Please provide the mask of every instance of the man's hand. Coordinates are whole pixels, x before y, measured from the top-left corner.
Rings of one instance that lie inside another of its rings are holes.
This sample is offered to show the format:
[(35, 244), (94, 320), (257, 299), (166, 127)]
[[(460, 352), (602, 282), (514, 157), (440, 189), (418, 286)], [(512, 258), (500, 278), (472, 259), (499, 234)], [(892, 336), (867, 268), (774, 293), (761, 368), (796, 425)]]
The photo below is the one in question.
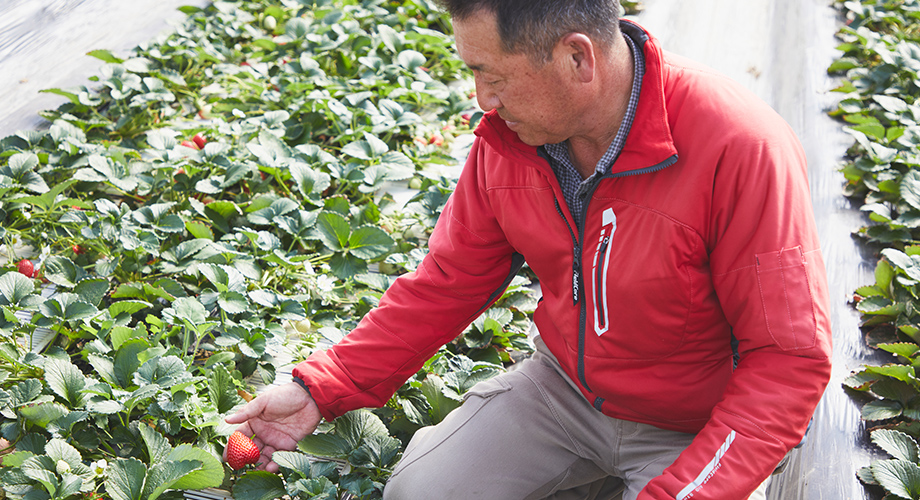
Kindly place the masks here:
[(294, 450), (299, 441), (314, 431), (322, 417), (315, 403), (308, 393), (298, 384), (292, 382), (271, 389), (260, 395), (245, 405), (236, 413), (224, 419), (229, 424), (241, 424), (237, 430), (250, 437), (254, 436), (254, 441), (261, 451), (260, 468), (272, 472), (278, 472), (279, 466), (270, 459), (275, 450)]

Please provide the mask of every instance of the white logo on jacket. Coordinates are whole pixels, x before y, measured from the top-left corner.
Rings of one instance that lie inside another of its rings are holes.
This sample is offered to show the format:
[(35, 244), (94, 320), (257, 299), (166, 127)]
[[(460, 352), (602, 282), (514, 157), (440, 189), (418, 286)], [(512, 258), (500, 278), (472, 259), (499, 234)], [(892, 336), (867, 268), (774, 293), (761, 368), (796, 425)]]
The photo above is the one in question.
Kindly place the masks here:
[(594, 330), (599, 337), (609, 330), (609, 311), (607, 299), (607, 281), (612, 239), (617, 225), (616, 216), (612, 208), (607, 208), (603, 213), (603, 222), (594, 258), (592, 275), (594, 294)]

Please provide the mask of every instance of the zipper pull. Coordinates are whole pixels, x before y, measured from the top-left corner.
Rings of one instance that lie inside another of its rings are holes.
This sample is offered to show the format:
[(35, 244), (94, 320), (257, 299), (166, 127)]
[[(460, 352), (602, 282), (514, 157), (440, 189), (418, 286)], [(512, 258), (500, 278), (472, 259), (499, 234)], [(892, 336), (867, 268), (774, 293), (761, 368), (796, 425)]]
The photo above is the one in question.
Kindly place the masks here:
[(581, 262), (581, 252), (580, 245), (576, 244), (574, 248), (573, 269), (573, 280), (572, 284), (573, 298), (573, 305), (577, 305), (579, 298), (579, 290)]

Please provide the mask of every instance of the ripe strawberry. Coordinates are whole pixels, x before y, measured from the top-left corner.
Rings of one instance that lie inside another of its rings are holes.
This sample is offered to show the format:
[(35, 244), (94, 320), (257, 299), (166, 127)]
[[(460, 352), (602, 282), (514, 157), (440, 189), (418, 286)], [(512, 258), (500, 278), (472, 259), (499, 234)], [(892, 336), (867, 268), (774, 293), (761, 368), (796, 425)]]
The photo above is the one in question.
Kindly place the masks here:
[(73, 252), (78, 255), (85, 253), (85, 250), (80, 245), (76, 244), (75, 243), (72, 247)]
[(30, 278), (34, 276), (34, 265), (29, 259), (23, 259), (17, 263), (18, 272)]
[(254, 464), (259, 460), (260, 453), (258, 448), (250, 438), (238, 431), (236, 431), (229, 437), (226, 449), (226, 455), (228, 463), (232, 469), (237, 470), (249, 464)]
[(429, 139), (428, 143), (439, 147), (443, 145), (444, 141), (444, 140), (443, 136), (438, 132), (436, 132), (432, 134), (432, 135)]
[(206, 138), (200, 134), (196, 134), (193, 138), (193, 142), (198, 146), (198, 149), (204, 149), (205, 145), (207, 142)]

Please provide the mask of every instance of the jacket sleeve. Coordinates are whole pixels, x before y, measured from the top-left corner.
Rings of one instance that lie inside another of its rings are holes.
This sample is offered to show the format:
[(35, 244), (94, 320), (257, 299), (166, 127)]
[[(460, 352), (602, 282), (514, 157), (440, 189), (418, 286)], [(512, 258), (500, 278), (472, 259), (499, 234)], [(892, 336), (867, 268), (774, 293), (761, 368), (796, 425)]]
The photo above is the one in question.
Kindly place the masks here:
[(726, 317), (739, 344), (740, 361), (710, 419), (692, 443), (664, 473), (650, 482), (638, 497), (642, 499), (744, 499), (769, 476), (783, 456), (800, 441), (830, 378), (831, 335), (826, 274), (819, 245), (809, 193), (805, 156), (792, 130), (777, 117), (764, 124), (770, 131), (737, 132), (723, 151), (714, 182), (709, 234), (710, 262), (715, 288)]
[(429, 242), (429, 252), (416, 271), (398, 278), (382, 297), (378, 307), (367, 314), (355, 329), (336, 345), (325, 351), (315, 353), (295, 367), (293, 375), (304, 381), (324, 417), (329, 420), (355, 408), (382, 406), (408, 378), (418, 371), (439, 348), (459, 335), (475, 318), (498, 298), (521, 266), (498, 224), (487, 200), (482, 177), (484, 150), (481, 140), (476, 139), (457, 186), (440, 216)]

